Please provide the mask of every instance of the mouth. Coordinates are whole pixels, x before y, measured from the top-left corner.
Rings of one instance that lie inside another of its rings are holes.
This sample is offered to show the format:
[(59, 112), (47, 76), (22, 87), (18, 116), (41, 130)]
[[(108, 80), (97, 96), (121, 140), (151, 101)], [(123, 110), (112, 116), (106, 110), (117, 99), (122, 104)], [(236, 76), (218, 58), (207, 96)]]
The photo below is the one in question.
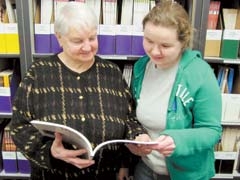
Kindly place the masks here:
[(164, 57), (152, 57), (152, 60), (158, 62), (165, 60), (164, 59)]

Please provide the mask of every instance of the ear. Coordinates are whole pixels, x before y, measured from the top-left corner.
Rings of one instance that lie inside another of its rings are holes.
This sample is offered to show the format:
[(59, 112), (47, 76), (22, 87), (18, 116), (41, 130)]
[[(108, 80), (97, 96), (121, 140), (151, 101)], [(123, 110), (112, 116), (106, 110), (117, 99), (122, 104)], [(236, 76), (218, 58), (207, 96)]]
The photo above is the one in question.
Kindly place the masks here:
[(60, 33), (56, 32), (55, 31), (55, 35), (57, 39), (60, 46), (61, 48), (62, 46), (62, 35)]

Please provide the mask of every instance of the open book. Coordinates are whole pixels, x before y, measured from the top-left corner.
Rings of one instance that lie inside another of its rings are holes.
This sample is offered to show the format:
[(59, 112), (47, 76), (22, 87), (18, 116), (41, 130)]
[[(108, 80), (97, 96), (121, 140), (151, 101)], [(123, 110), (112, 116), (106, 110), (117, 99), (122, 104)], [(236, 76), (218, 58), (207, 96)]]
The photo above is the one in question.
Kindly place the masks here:
[(68, 126), (67, 126), (60, 124), (50, 122), (46, 122), (37, 120), (32, 120), (30, 123), (40, 131), (42, 135), (54, 138), (54, 132), (58, 132), (62, 134), (63, 141), (71, 144), (77, 147), (78, 148), (83, 148), (87, 150), (88, 151), (87, 156), (88, 159), (92, 158), (99, 149), (106, 145), (113, 143), (124, 143), (129, 144), (127, 143), (142, 144), (149, 145), (153, 144), (157, 144), (157, 142), (152, 142), (154, 141), (148, 142), (138, 141), (132, 140), (120, 139), (110, 140), (103, 142), (98, 145), (93, 149), (90, 142), (89, 141), (86, 136), (85, 136), (80, 132)]

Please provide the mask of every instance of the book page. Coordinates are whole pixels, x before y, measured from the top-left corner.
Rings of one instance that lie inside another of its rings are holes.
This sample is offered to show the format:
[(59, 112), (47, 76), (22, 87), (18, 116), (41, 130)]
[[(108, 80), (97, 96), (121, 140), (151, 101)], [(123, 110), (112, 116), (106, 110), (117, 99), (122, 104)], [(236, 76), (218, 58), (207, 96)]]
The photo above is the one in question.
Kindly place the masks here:
[(141, 145), (139, 144), (146, 145), (153, 145), (159, 143), (157, 142), (151, 141), (147, 142), (141, 141), (132, 140), (122, 139), (116, 139), (114, 140), (109, 140), (102, 143), (97, 146), (96, 147), (93, 151), (93, 152), (91, 156), (94, 156), (98, 150), (99, 150), (104, 146), (110, 144), (118, 143), (131, 144), (137, 144)]
[(62, 134), (63, 141), (73, 145), (80, 149), (81, 148), (87, 149), (88, 153), (87, 158), (89, 158), (92, 153), (92, 147), (90, 143), (86, 137), (83, 134), (76, 130), (70, 127), (63, 125), (55, 123), (49, 122), (40, 121), (36, 120), (32, 120), (31, 122), (33, 126), (37, 128), (41, 133), (42, 135), (54, 138), (55, 137), (53, 133), (58, 132)]
[(87, 149), (88, 153), (85, 157), (85, 158), (89, 159), (93, 157), (97, 151), (106, 145), (116, 143), (122, 143), (129, 144), (127, 143), (139, 144), (150, 145), (157, 144), (157, 142), (149, 142), (137, 141), (133, 140), (119, 139), (109, 140), (99, 144), (93, 151), (90, 141), (89, 143), (89, 141), (83, 134), (76, 130), (70, 127), (64, 125), (51, 122), (48, 122), (36, 120), (32, 120), (30, 123), (40, 131), (42, 135), (54, 138), (54, 133), (57, 132), (61, 133), (63, 138), (63, 141), (71, 144), (77, 147), (78, 148), (82, 148)]

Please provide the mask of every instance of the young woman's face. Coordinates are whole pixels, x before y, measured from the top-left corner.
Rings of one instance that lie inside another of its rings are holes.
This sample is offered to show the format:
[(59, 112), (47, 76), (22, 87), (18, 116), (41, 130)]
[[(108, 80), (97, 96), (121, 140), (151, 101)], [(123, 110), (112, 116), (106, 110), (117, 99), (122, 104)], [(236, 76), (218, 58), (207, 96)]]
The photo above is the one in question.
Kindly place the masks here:
[(79, 29), (71, 28), (67, 34), (65, 35), (60, 35), (58, 39), (59, 39), (59, 42), (63, 49), (63, 51), (68, 58), (72, 60), (77, 61), (85, 62), (93, 60), (94, 56), (97, 52), (98, 48), (97, 31), (97, 30), (93, 28), (91, 29)]
[(145, 25), (144, 31), (143, 46), (146, 53), (150, 58), (158, 67), (163, 68), (168, 68), (172, 66), (177, 63), (180, 59), (182, 51), (182, 45), (177, 36), (177, 30), (173, 28), (169, 28), (158, 25), (155, 25), (148, 21)]

